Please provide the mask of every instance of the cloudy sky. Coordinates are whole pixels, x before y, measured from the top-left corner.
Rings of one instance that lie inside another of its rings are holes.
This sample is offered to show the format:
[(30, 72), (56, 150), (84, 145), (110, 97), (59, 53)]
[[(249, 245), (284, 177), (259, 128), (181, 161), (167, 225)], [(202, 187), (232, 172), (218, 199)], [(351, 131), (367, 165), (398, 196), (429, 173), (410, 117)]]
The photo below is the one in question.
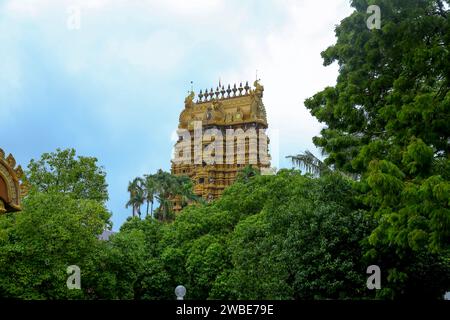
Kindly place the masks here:
[(337, 66), (324, 67), (319, 53), (335, 42), (334, 26), (352, 12), (348, 0), (188, 0), (0, 0), (0, 11), (0, 147), (9, 152), (25, 167), (32, 158), (39, 158), (42, 153), (72, 147), (81, 155), (97, 157), (106, 170), (110, 196), (109, 207), (113, 214), (114, 229), (117, 230), (130, 213), (124, 206), (127, 200), (126, 186), (133, 177), (163, 169), (169, 170), (173, 142), (171, 138), (177, 126), (184, 99), (192, 81), (195, 91), (217, 85), (220, 78), (223, 84), (254, 80), (257, 74), (265, 88), (264, 100), (273, 142), (272, 155), (276, 167), (291, 167), (285, 156), (309, 149), (317, 153), (310, 140), (322, 127), (309, 113), (303, 104), (304, 100), (325, 87), (334, 84), (337, 76)]

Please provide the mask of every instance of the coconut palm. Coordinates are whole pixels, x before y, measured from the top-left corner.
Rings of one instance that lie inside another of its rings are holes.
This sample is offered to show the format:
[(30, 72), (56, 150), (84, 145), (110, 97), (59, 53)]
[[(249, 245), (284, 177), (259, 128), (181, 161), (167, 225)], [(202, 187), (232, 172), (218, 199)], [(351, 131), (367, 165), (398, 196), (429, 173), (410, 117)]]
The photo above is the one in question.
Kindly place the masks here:
[(161, 170), (158, 170), (156, 174), (153, 177), (155, 184), (155, 197), (159, 203), (158, 214), (159, 219), (164, 220), (168, 219), (172, 210), (172, 200), (176, 189), (175, 177), (168, 173)]
[(157, 187), (155, 179), (153, 175), (145, 175), (144, 185), (145, 195), (145, 200), (147, 205), (146, 210), (146, 216), (148, 216), (149, 212), (149, 204), (151, 204), (151, 208), (150, 212), (152, 217), (153, 217), (153, 206), (155, 198), (155, 194), (157, 190)]
[(133, 211), (133, 217), (137, 215), (141, 216), (141, 212), (140, 208), (144, 203), (146, 199), (145, 197), (145, 193), (143, 187), (142, 188), (143, 183), (141, 178), (135, 178), (134, 180), (130, 182), (128, 188), (128, 192), (130, 193), (130, 197), (128, 203), (127, 201), (126, 208), (127, 208), (131, 206)]
[(250, 178), (260, 174), (260, 172), (251, 165), (248, 165), (243, 168), (244, 169), (239, 170), (238, 174), (237, 175), (237, 180), (241, 182), (247, 183), (250, 179)]
[(196, 201), (200, 201), (200, 198), (194, 194), (192, 190), (193, 186), (191, 179), (185, 176), (176, 176), (161, 170), (159, 170), (154, 176), (156, 186), (155, 189), (156, 191), (155, 196), (159, 203), (158, 215), (161, 220), (167, 220), (172, 216), (173, 199), (180, 198), (183, 205)]
[[(147, 206), (146, 212), (148, 217), (150, 205), (150, 215), (164, 221), (169, 220), (173, 215), (173, 203), (174, 199), (181, 199), (182, 205), (185, 205), (191, 202), (198, 202), (203, 200), (192, 192), (193, 184), (189, 177), (181, 176), (176, 176), (158, 169), (157, 174), (149, 175), (145, 175), (144, 178), (135, 178), (129, 185), (128, 190), (130, 194), (130, 198), (126, 206), (133, 208), (133, 217), (137, 214), (141, 216), (140, 208), (145, 202)], [(160, 206), (153, 213), (153, 205), (156, 199)]]
[(189, 204), (187, 203), (196, 202), (202, 202), (203, 198), (200, 198), (202, 197), (196, 195), (193, 191), (193, 185), (192, 181), (189, 177), (185, 176), (180, 176), (176, 177), (177, 182), (176, 184), (177, 186), (176, 195), (181, 198), (181, 202), (183, 206)]
[(319, 176), (324, 174), (330, 172), (330, 168), (326, 165), (312, 153), (310, 151), (306, 150), (303, 154), (299, 154), (294, 156), (288, 156), (285, 158), (290, 158), (293, 164), (297, 166), (301, 169), (303, 169), (308, 173)]

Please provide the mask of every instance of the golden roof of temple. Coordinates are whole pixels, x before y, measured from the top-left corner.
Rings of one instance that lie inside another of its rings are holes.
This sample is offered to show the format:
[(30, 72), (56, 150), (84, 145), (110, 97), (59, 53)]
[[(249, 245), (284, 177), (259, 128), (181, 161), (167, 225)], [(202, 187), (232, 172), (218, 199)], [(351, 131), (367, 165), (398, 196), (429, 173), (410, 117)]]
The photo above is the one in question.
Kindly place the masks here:
[(228, 85), (226, 89), (225, 86), (217, 86), (215, 92), (213, 88), (200, 91), (194, 103), (195, 94), (192, 90), (185, 100), (185, 108), (180, 115), (179, 121), (179, 128), (188, 129), (193, 129), (193, 121), (202, 121), (202, 125), (215, 125), (224, 126), (236, 124), (253, 123), (258, 123), (267, 128), (267, 119), (265, 107), (262, 101), (264, 88), (257, 79), (253, 85), (253, 89), (249, 85), (247, 81), (244, 87), (241, 82), (239, 86), (235, 86)]

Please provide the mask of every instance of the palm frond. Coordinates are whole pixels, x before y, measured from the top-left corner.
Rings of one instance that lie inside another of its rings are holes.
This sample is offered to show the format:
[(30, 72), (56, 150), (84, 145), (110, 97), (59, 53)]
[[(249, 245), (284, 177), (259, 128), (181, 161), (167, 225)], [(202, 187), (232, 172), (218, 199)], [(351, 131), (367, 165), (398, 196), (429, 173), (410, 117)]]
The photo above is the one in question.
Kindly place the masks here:
[(315, 175), (321, 175), (325, 173), (330, 171), (330, 168), (327, 166), (319, 159), (312, 153), (310, 151), (306, 150), (303, 154), (299, 154), (294, 156), (288, 156), (285, 158), (290, 158), (293, 164), (301, 169), (305, 170), (308, 173)]

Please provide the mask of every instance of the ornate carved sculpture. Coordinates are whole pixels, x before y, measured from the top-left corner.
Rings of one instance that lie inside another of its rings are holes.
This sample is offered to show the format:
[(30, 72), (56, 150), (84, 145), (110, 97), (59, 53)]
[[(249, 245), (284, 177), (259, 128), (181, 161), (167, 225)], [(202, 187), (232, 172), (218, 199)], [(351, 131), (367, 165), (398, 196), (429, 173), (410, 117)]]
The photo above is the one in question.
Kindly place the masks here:
[(192, 90), (189, 95), (186, 97), (184, 102), (185, 104), (185, 108), (181, 113), (179, 118), (180, 126), (178, 127), (184, 127), (188, 125), (188, 120), (190, 113), (190, 112), (193, 108), (195, 104), (194, 102), (195, 94)]
[(203, 118), (207, 121), (221, 122), (225, 120), (225, 115), (223, 109), (223, 103), (216, 99), (214, 99), (210, 105), (206, 107), (206, 110)]
[(264, 85), (263, 87), (259, 82), (261, 80), (255, 80), (254, 84), (255, 88), (255, 92), (259, 94), (258, 95), (262, 98), (264, 89)]
[(11, 154), (5, 158), (5, 152), (0, 148), (0, 214), (8, 212), (21, 211), (21, 198), (25, 195), (26, 191), (25, 186), (21, 182), (23, 174), (22, 168), (19, 165), (16, 169), (16, 162), (14, 158)]
[(265, 108), (262, 100), (264, 88), (261, 84), (260, 86), (259, 79), (254, 82), (255, 89), (251, 93), (251, 100), (252, 98), (251, 107), (251, 116), (253, 119), (260, 118), (266, 120)]
[(222, 105), (223, 105), (220, 101), (216, 100), (212, 102), (212, 109), (216, 111), (216, 110), (222, 112)]
[(189, 95), (185, 98), (185, 108), (188, 109), (193, 107), (194, 106), (194, 102), (195, 94), (192, 90)]

